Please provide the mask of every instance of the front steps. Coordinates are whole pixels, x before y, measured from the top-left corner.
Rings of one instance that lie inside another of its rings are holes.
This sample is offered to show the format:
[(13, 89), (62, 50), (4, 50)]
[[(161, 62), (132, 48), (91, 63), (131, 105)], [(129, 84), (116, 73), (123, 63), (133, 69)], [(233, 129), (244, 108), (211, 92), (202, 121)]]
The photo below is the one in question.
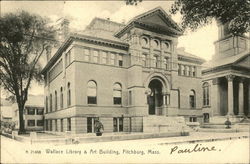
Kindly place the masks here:
[(185, 124), (185, 120), (184, 117), (168, 117), (164, 116), (150, 115), (151, 116), (147, 116), (143, 117), (143, 132), (146, 133), (159, 133), (166, 132), (181, 131), (191, 131), (191, 129)]

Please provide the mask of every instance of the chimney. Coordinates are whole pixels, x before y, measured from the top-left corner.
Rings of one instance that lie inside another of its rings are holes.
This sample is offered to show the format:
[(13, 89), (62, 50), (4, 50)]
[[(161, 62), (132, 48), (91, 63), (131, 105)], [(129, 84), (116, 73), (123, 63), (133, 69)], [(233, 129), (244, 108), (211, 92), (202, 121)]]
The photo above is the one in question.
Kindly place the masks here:
[(69, 24), (70, 24), (69, 20), (64, 18), (61, 24), (62, 36), (63, 41), (68, 37), (69, 33)]

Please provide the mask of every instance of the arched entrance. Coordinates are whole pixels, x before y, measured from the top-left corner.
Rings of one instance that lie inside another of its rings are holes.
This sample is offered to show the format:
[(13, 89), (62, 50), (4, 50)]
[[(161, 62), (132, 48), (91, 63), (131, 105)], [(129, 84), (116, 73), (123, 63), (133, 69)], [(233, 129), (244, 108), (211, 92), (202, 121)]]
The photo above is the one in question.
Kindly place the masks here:
[(155, 115), (156, 113), (157, 108), (162, 107), (163, 103), (163, 86), (160, 80), (156, 79), (152, 79), (154, 80), (150, 81), (149, 86), (148, 84), (149, 92), (147, 98), (148, 103), (148, 107), (149, 115)]

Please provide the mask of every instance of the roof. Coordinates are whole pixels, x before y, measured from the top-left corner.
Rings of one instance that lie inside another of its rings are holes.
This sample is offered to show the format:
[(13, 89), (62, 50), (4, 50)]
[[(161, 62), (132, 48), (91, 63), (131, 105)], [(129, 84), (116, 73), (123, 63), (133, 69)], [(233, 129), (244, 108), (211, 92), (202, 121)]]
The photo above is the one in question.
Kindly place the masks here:
[(25, 106), (33, 106), (40, 107), (44, 107), (44, 96), (42, 95), (29, 95), (26, 103)]
[(206, 62), (204, 61), (206, 60), (200, 57), (187, 52), (186, 52), (184, 48), (177, 48), (177, 53), (179, 58), (182, 57), (187, 58), (191, 60), (196, 61), (202, 64), (202, 63)]
[(229, 57), (227, 57), (219, 59), (213, 59), (203, 64), (204, 70), (205, 70), (218, 67), (224, 66), (235, 63), (246, 57), (250, 55), (250, 52), (248, 51), (247, 51), (240, 53), (240, 54)]
[[(139, 15), (135, 17), (128, 22), (126, 26), (125, 26), (116, 33), (115, 36), (119, 37), (128, 29), (135, 24), (144, 24), (147, 22), (142, 22), (143, 18), (150, 16), (154, 15), (152, 14), (157, 14), (161, 15), (162, 20), (166, 23), (164, 24), (169, 24), (169, 27), (164, 27), (159, 29), (162, 29), (173, 32), (177, 35), (181, 35), (183, 34), (183, 30), (178, 26), (176, 22), (172, 20), (170, 16), (165, 12), (165, 10), (160, 7), (157, 7), (153, 9)], [(158, 24), (157, 24), (158, 26), (160, 25)]]

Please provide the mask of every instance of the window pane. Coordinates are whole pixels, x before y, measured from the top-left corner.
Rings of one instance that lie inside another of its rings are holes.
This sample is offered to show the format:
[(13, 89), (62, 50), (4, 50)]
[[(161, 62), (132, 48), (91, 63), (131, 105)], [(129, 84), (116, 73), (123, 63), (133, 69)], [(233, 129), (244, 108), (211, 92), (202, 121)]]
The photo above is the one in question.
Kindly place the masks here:
[(122, 132), (123, 130), (123, 118), (119, 118), (119, 132)]
[(102, 52), (102, 63), (105, 64), (107, 63), (107, 53), (106, 52)]
[(88, 104), (97, 104), (97, 101), (96, 97), (89, 97), (88, 95)]
[(111, 65), (115, 65), (115, 56), (116, 55), (112, 54), (110, 56), (110, 63)]
[(89, 49), (84, 49), (84, 59), (85, 61), (89, 61), (90, 52)]
[(35, 120), (28, 120), (28, 126), (35, 126)]
[(43, 120), (37, 120), (37, 126), (43, 126), (44, 124)]
[(33, 108), (27, 108), (27, 111), (28, 115), (35, 115), (35, 109)]
[(45, 110), (41, 109), (37, 109), (37, 115), (43, 115), (43, 111)]
[(117, 118), (113, 118), (113, 131), (116, 132), (118, 131), (117, 124)]
[(98, 51), (94, 51), (93, 57), (93, 61), (94, 63), (98, 63), (98, 58), (99, 56)]
[(117, 105), (121, 105), (121, 97), (114, 97), (114, 104)]

